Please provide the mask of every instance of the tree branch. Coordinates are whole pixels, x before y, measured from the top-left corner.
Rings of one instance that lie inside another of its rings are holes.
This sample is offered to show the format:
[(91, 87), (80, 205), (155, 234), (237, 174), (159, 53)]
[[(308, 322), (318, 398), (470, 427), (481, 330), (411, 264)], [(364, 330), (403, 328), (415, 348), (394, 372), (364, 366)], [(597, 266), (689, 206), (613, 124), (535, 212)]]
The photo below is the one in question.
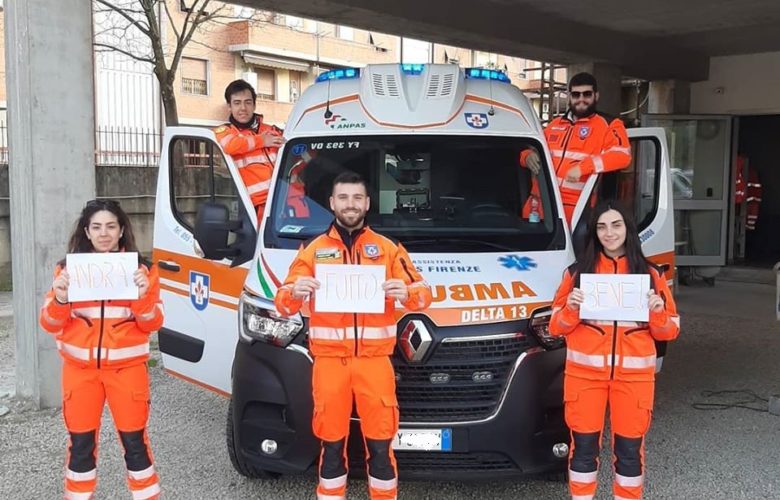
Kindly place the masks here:
[(100, 47), (108, 49), (100, 52), (104, 52), (113, 51), (121, 53), (137, 61), (152, 64), (156, 63), (150, 58), (142, 57), (120, 48), (102, 43), (95, 42), (93, 45), (96, 47)]
[(151, 37), (150, 32), (150, 28), (137, 20), (132, 18), (125, 10), (120, 7), (113, 4), (106, 0), (95, 0), (95, 1), (113, 11), (119, 14), (123, 17), (143, 33), (147, 36)]
[(180, 38), (180, 34), (178, 30), (172, 17), (172, 15), (168, 6), (168, 2), (164, 1), (163, 3), (165, 11), (166, 14), (170, 25), (173, 31), (176, 36), (177, 40)]

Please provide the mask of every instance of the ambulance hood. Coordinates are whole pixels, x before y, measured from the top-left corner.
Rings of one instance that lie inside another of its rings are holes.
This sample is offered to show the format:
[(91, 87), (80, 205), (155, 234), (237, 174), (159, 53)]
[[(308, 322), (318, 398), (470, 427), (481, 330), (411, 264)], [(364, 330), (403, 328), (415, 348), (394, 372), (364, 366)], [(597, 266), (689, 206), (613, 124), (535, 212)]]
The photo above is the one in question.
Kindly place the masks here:
[[(428, 253), (410, 254), (413, 262), (433, 290), (433, 303), (425, 313), (436, 325), (443, 326), (489, 323), (530, 317), (534, 310), (551, 304), (563, 271), (572, 262), (568, 251), (545, 251), (541, 252), (465, 253), (450, 253), (444, 254)], [(264, 249), (249, 274), (245, 286), (254, 294), (272, 299), (281, 283), (285, 278), (296, 252), (291, 250)]]

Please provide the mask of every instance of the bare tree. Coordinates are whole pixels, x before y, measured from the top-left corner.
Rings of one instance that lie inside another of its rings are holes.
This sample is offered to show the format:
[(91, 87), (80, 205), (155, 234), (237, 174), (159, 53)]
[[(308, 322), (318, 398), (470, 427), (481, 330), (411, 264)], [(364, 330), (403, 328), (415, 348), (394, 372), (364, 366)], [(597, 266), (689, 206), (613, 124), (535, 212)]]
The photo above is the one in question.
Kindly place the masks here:
[[(232, 15), (232, 6), (213, 0), (187, 0), (183, 19), (170, 11), (169, 0), (93, 0), (96, 14), (95, 46), (97, 51), (112, 51), (120, 53), (136, 61), (150, 65), (158, 81), (167, 125), (179, 124), (177, 105), (174, 90), (174, 81), (185, 47), (190, 43), (207, 44), (201, 40), (192, 38), (199, 32), (203, 34), (208, 32), (208, 27), (221, 25), (227, 20), (248, 19)], [(172, 37), (166, 37), (165, 29), (172, 33)]]

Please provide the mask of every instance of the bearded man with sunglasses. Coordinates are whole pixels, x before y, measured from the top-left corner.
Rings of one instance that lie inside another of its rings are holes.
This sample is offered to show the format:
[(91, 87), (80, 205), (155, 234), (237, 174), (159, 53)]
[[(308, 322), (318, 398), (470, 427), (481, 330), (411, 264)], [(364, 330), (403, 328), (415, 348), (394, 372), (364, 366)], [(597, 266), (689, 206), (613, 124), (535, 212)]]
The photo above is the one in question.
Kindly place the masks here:
[[(566, 114), (551, 121), (544, 130), (561, 194), (567, 223), (571, 225), (573, 213), (582, 191), (590, 175), (620, 170), (627, 167), (631, 162), (631, 149), (626, 130), (620, 118), (610, 119), (597, 112), (599, 96), (596, 78), (587, 72), (575, 74), (569, 81), (569, 108)], [(537, 177), (542, 165), (539, 153), (534, 149), (527, 149), (520, 154), (520, 165), (527, 168), (535, 175), (532, 182), (532, 193), (524, 209), (524, 218), (530, 211), (530, 203), (539, 196)]]

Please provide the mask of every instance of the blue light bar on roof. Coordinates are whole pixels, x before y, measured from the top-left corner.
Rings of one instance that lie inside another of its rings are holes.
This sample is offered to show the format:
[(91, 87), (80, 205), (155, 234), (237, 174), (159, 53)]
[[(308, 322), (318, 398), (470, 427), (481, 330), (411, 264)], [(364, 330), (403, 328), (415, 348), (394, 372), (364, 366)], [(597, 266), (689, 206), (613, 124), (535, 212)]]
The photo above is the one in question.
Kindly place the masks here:
[(350, 79), (359, 77), (360, 73), (359, 68), (345, 68), (341, 69), (338, 69), (327, 71), (317, 76), (316, 82), (322, 82), (330, 80), (335, 80)]
[(414, 64), (404, 63), (406, 64), (401, 64), (402, 72), (409, 75), (418, 75), (422, 73), (424, 69), (425, 65), (423, 64)]
[(505, 83), (511, 83), (510, 78), (502, 71), (484, 68), (467, 68), (465, 71), (466, 78), (482, 79), (499, 81)]

